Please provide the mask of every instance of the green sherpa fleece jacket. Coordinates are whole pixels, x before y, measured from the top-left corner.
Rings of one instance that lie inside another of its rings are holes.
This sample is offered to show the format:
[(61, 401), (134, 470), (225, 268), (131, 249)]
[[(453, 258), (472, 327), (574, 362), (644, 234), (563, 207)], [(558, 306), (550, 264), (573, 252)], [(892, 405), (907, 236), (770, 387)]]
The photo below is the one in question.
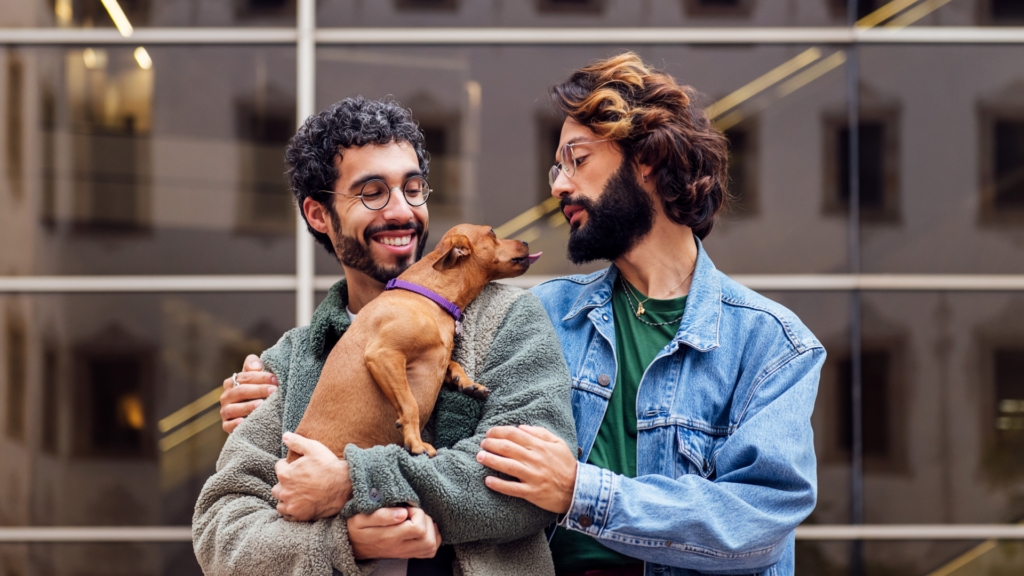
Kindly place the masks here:
[(377, 562), (355, 562), (348, 538), (346, 517), (411, 502), (420, 507), (437, 522), (444, 544), (453, 544), (457, 560), (453, 568), (456, 575), (554, 574), (554, 569), (543, 531), (556, 517), (523, 500), (504, 496), (485, 487), (484, 479), (490, 472), (474, 459), (486, 431), (493, 426), (527, 424), (546, 427), (574, 447), (576, 443), (570, 404), (570, 376), (556, 335), (540, 302), (529, 292), (492, 282), (464, 311), (464, 335), (456, 338), (453, 356), (470, 378), (492, 390), (485, 402), (443, 389), (423, 437), (438, 448), (437, 457), (412, 456), (399, 446), (380, 446), (363, 450), (349, 444), (344, 454), (349, 464), (354, 495), (339, 516), (312, 522), (288, 522), (279, 515), (270, 489), (277, 483), (274, 464), (287, 453), (280, 436), (298, 426), (330, 350), (349, 326), (345, 281), (332, 287), (326, 300), (318, 307), (310, 326), (293, 329), (261, 357), (265, 366), (279, 377), (279, 388), (229, 436), (213, 474), (202, 489), (193, 518), (193, 547), (205, 574), (262, 574), (367, 575)]

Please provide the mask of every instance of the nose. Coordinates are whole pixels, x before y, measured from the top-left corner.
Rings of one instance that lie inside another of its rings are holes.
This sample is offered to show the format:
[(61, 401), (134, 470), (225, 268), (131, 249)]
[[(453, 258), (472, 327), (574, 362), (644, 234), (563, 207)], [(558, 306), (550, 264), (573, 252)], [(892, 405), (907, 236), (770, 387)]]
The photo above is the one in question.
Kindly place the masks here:
[(552, 185), (551, 192), (551, 196), (558, 198), (571, 195), (573, 190), (573, 187), (571, 179), (567, 177), (563, 171), (559, 169), (558, 175)]
[(528, 249), (528, 243), (525, 241), (520, 241), (524, 246), (525, 247)]
[(390, 198), (386, 206), (381, 210), (382, 216), (385, 220), (401, 223), (409, 222), (413, 217), (413, 211), (404, 194), (400, 188), (395, 188), (390, 191)]

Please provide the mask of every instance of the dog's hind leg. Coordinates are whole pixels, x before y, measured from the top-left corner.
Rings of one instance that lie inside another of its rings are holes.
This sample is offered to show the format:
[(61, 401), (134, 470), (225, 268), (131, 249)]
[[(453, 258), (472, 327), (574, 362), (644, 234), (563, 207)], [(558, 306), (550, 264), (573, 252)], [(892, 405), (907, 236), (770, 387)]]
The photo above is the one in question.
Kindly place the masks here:
[(478, 399), (485, 399), (489, 396), (490, 392), (484, 385), (473, 382), (468, 378), (460, 364), (454, 361), (450, 361), (444, 379), (444, 384), (456, 388), (462, 393)]
[(422, 441), (420, 433), (420, 415), (419, 406), (410, 388), (406, 371), (406, 355), (402, 352), (383, 345), (377, 340), (368, 344), (364, 352), (364, 359), (367, 367), (379, 387), (398, 414), (398, 425), (402, 430), (405, 448), (415, 455), (426, 453), (431, 457), (436, 455), (435, 447)]

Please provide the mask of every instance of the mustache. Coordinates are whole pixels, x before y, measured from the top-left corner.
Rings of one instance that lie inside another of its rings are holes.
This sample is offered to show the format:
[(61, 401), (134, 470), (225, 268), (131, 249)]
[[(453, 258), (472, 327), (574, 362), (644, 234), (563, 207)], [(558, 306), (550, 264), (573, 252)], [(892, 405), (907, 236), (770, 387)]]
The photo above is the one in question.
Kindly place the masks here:
[(364, 241), (369, 244), (373, 235), (383, 232), (393, 231), (410, 230), (414, 232), (414, 234), (418, 236), (422, 234), (424, 228), (422, 222), (411, 220), (403, 224), (399, 224), (391, 223), (368, 227), (364, 232)]
[(561, 198), (559, 204), (559, 211), (564, 214), (564, 209), (568, 206), (578, 206), (589, 211), (594, 205), (593, 201), (584, 197), (575, 197), (567, 196)]

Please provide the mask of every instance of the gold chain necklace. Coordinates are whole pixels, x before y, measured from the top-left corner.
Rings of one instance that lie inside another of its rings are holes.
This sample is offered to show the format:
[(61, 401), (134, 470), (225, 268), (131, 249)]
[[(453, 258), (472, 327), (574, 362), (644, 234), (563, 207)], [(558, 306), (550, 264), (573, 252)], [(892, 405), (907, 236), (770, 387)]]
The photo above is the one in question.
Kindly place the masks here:
[(639, 321), (650, 326), (660, 326), (672, 324), (680, 321), (683, 315), (681, 315), (677, 318), (666, 322), (656, 323), (648, 322), (642, 319), (641, 315), (643, 312), (642, 304), (638, 300), (639, 309), (635, 311), (632, 308), (632, 301), (629, 295), (631, 291), (629, 290), (628, 285), (620, 276), (623, 285), (627, 290), (626, 295), (628, 304), (631, 310)]
[[(635, 311), (638, 318), (646, 312), (642, 304), (653, 297), (649, 296), (642, 301), (632, 290), (627, 282), (623, 278), (623, 284), (625, 287), (633, 296), (638, 302), (638, 309)], [(667, 297), (674, 293), (693, 273), (695, 268), (689, 273), (673, 288), (664, 296)], [(621, 274), (619, 279), (622, 279)]]

